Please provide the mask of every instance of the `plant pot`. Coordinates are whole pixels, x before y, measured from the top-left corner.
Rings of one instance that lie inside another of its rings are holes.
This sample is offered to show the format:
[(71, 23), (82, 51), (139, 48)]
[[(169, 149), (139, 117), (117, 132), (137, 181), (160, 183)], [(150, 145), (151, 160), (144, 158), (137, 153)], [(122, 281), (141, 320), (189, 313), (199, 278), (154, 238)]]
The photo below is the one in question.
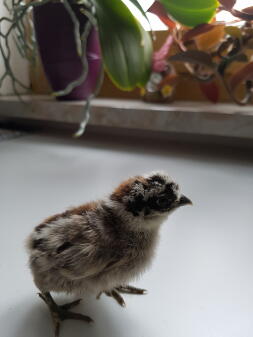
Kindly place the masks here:
[[(79, 78), (82, 73), (83, 67), (81, 60), (77, 52), (76, 47), (74, 33), (74, 26), (71, 18), (68, 12), (62, 3), (48, 3), (34, 8), (34, 24), (36, 37), (41, 58), (44, 70), (53, 91), (64, 90), (69, 83)], [(101, 55), (98, 34), (93, 27), (87, 39), (86, 53), (89, 69), (86, 79), (80, 85), (76, 87), (67, 95), (56, 97), (60, 100), (85, 100), (95, 90), (102, 67)], [(81, 13), (77, 4), (71, 7), (79, 21), (80, 29), (80, 33), (82, 33), (87, 22), (86, 16)]]

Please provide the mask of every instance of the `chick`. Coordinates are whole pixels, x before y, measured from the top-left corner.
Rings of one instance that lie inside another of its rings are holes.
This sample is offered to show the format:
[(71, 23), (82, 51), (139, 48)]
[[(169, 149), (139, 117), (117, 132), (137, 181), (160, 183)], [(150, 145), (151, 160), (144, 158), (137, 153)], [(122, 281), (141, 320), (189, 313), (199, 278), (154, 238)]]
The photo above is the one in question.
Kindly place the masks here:
[(91, 318), (78, 313), (70, 312), (71, 308), (78, 304), (80, 300), (60, 306), (53, 299), (50, 292), (82, 293), (92, 293), (98, 297), (103, 293), (114, 298), (122, 307), (126, 304), (120, 293), (145, 294), (145, 290), (129, 286), (128, 282), (138, 277), (149, 266), (154, 254), (158, 239), (158, 234), (160, 226), (174, 210), (181, 206), (191, 204), (190, 200), (179, 192), (179, 187), (170, 177), (163, 173), (157, 172), (146, 175), (133, 177), (120, 184), (113, 193), (107, 197), (95, 202), (91, 202), (50, 217), (36, 227), (27, 240), (27, 244), (30, 258), (29, 262), (36, 286), (40, 291), (39, 295), (49, 307), (53, 319), (55, 331), (55, 337), (59, 336), (60, 326), (61, 321), (68, 319), (75, 319), (92, 322)]

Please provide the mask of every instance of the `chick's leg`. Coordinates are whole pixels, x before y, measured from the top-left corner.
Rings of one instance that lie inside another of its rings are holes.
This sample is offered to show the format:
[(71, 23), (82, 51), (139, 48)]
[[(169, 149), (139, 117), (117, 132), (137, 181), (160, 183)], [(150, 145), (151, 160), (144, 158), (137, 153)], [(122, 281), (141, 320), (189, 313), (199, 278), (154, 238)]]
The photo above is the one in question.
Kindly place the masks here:
[(75, 313), (68, 310), (79, 304), (81, 300), (77, 300), (73, 302), (62, 305), (61, 306), (56, 304), (56, 303), (49, 292), (44, 292), (46, 293), (39, 293), (40, 298), (47, 304), (49, 308), (51, 313), (54, 326), (54, 329), (55, 337), (59, 337), (61, 322), (68, 319), (81, 320), (90, 323), (94, 321), (89, 317), (79, 313)]

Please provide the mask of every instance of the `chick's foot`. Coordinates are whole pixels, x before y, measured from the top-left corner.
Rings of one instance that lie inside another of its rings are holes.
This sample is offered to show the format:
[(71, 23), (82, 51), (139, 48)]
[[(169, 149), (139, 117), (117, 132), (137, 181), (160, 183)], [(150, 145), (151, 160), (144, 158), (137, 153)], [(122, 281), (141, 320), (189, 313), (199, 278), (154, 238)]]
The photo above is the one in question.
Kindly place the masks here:
[(94, 322), (93, 321), (90, 317), (83, 315), (79, 313), (75, 313), (70, 311), (69, 310), (79, 304), (81, 300), (80, 299), (63, 305), (57, 305), (56, 303), (49, 292), (45, 292), (47, 293), (39, 293), (40, 298), (47, 304), (51, 313), (52, 319), (53, 320), (55, 337), (59, 337), (61, 324), (62, 321), (70, 319), (77, 320), (81, 320), (88, 323)]
[(120, 293), (129, 294), (133, 294), (142, 295), (147, 294), (147, 290), (143, 289), (141, 289), (128, 285), (124, 285), (126, 286), (120, 286), (110, 291), (105, 291), (98, 294), (97, 299), (99, 299), (102, 293), (106, 294), (106, 295), (115, 299), (115, 300), (120, 306), (125, 307), (126, 305), (126, 304), (123, 298)]

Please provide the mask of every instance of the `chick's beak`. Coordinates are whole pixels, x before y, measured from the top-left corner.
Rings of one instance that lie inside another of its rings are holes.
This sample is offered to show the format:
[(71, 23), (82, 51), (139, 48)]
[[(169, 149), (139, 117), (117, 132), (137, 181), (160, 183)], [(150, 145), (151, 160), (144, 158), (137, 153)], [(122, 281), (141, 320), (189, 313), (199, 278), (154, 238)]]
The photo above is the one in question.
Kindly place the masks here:
[(185, 196), (183, 195), (181, 195), (181, 196), (177, 203), (177, 207), (179, 207), (187, 205), (191, 205), (193, 204), (191, 200)]

